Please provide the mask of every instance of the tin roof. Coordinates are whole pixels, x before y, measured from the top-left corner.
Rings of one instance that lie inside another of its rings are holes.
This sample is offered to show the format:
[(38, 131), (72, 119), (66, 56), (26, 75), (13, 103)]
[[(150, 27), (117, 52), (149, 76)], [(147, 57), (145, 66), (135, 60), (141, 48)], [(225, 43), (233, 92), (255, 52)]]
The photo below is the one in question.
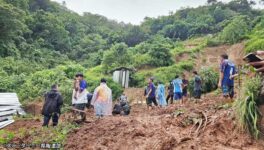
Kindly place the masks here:
[(0, 93), (0, 129), (5, 127), (10, 124), (14, 122), (13, 118), (12, 116), (16, 114), (20, 114), (22, 115), (26, 113), (21, 109), (21, 103), (20, 103), (16, 93)]
[(116, 68), (110, 71), (111, 72), (122, 70), (136, 71), (136, 69), (134, 68), (123, 67), (119, 67), (117, 68)]

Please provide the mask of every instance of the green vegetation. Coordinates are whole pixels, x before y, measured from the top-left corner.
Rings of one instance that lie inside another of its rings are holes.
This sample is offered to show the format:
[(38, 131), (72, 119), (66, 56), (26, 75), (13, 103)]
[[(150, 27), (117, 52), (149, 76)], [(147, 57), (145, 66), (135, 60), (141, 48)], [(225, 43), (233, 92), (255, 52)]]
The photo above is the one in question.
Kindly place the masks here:
[[(67, 9), (65, 6), (49, 0), (38, 1), (30, 0), (0, 0), (0, 29), (1, 33), (0, 38), (0, 92), (17, 92), (21, 100), (26, 103), (35, 99), (41, 96), (49, 89), (50, 85), (56, 83), (60, 84), (61, 91), (65, 98), (66, 104), (70, 104), (71, 94), (71, 84), (73, 76), (77, 71), (84, 72), (87, 81), (89, 85), (89, 91), (93, 91), (98, 84), (101, 77), (107, 78), (109, 85), (113, 89), (113, 94), (116, 98), (122, 91), (122, 88), (111, 80), (111, 72), (114, 68), (123, 66), (133, 68), (140, 70), (132, 75), (132, 85), (137, 86), (143, 86), (146, 78), (153, 76), (162, 81), (167, 82), (177, 74), (192, 70), (196, 53), (200, 52), (205, 46), (214, 46), (225, 43), (232, 44), (245, 39), (249, 39), (246, 46), (248, 51), (253, 51), (257, 49), (263, 48), (263, 36), (262, 32), (263, 28), (263, 14), (262, 10), (257, 10), (252, 7), (255, 4), (246, 0), (235, 0), (228, 3), (213, 1), (208, 1), (208, 5), (197, 7), (199, 8), (184, 8), (167, 16), (161, 16), (157, 18), (152, 18), (146, 17), (141, 25), (135, 25), (120, 23), (95, 14), (85, 13), (81, 16)], [(189, 54), (188, 58), (179, 60), (175, 59), (184, 56), (183, 54)]]
[[(202, 80), (202, 92), (205, 93), (211, 92), (217, 89), (218, 84), (219, 76), (218, 72), (217, 72), (211, 68), (203, 68), (198, 72)], [(189, 90), (191, 95), (193, 95), (194, 83), (194, 79), (193, 77), (190, 81), (189, 86)]]
[(241, 16), (234, 18), (223, 30), (223, 31), (220, 35), (220, 39), (225, 42), (231, 44), (232, 44), (236, 43), (245, 38), (246, 34), (248, 33), (249, 29), (247, 22), (250, 22), (246, 20), (249, 18), (242, 16)]
[(9, 142), (14, 138), (15, 134), (11, 132), (4, 130), (0, 130), (0, 144), (7, 144)]
[(45, 127), (37, 128), (31, 128), (30, 132), (27, 128), (22, 127), (20, 128), (16, 131), (8, 131), (4, 129), (0, 131), (0, 144), (10, 144), (10, 141), (15, 138), (22, 139), (26, 139), (24, 138), (30, 137), (31, 143), (34, 144), (50, 143), (50, 144), (54, 143), (58, 143), (64, 145), (66, 138), (67, 134), (73, 130), (78, 128), (78, 125), (67, 122), (63, 122), (58, 125), (58, 126), (53, 128), (49, 127), (50, 128)]
[(258, 139), (260, 132), (259, 123), (261, 115), (258, 109), (258, 107), (261, 102), (260, 95), (261, 81), (261, 77), (257, 76), (258, 77), (252, 78), (247, 80), (244, 87), (243, 92), (244, 93), (243, 98), (236, 100), (234, 105), (236, 112), (236, 117), (240, 126), (243, 130), (248, 130), (254, 138)]
[(257, 22), (256, 25), (253, 29), (250, 35), (249, 34), (250, 39), (246, 44), (246, 51), (248, 52), (252, 52), (258, 50), (264, 49), (264, 43), (263, 45), (264, 38), (263, 34), (264, 32), (264, 28), (263, 30), (264, 24), (264, 19), (262, 15), (261, 17), (257, 18), (256, 21)]
[(191, 71), (193, 68), (193, 62), (191, 61), (183, 61), (181, 62), (171, 66), (166, 67), (162, 67), (155, 69), (143, 71), (140, 72), (135, 74), (133, 77), (133, 82), (134, 86), (136, 86), (143, 87), (146, 83), (146, 79), (149, 77), (154, 77), (155, 79), (155, 81), (161, 81), (165, 83), (170, 81), (174, 79), (176, 75), (176, 74), (181, 75), (182, 75), (183, 71)]
[[(88, 89), (91, 93), (100, 83), (100, 78), (106, 78), (109, 86), (112, 90), (114, 99), (121, 95), (123, 88), (112, 80), (112, 70), (118, 67), (127, 67), (138, 70), (131, 75), (131, 86), (142, 87), (146, 85), (146, 79), (152, 77), (165, 83), (186, 72), (190, 72), (194, 69), (196, 56), (207, 46), (217, 46), (223, 44), (234, 44), (245, 40), (247, 53), (264, 48), (264, 11), (260, 9), (254, 9), (254, 1), (244, 0), (233, 0), (228, 3), (219, 2), (215, 0), (209, 0), (207, 5), (194, 8), (183, 8), (178, 11), (167, 16), (162, 16), (155, 18), (146, 17), (140, 25), (125, 24), (110, 20), (103, 16), (89, 13), (81, 15), (71, 11), (63, 5), (47, 0), (0, 0), (0, 92), (17, 92), (23, 104), (39, 99), (43, 94), (49, 90), (52, 84), (58, 83), (66, 105), (62, 111), (66, 110), (71, 103), (73, 75), (78, 72), (83, 72), (88, 83)], [(259, 128), (258, 123), (260, 116), (257, 107), (259, 103), (258, 93), (260, 85), (260, 77), (248, 80), (245, 87), (243, 99), (235, 101), (238, 122), (243, 129), (248, 129), (256, 139), (259, 135)], [(0, 130), (0, 144), (9, 143), (14, 138), (32, 137), (32, 142), (38, 144), (45, 142), (50, 143), (64, 143), (67, 134), (79, 126), (66, 122), (62, 122), (57, 128), (35, 128), (29, 131), (23, 127), (16, 132), (10, 132), (6, 130)], [(211, 68), (202, 68), (199, 72), (202, 79), (204, 93), (214, 91), (217, 87), (219, 74)], [(189, 86), (191, 94), (193, 89), (193, 79)], [(218, 108), (229, 108), (229, 105), (223, 105)], [(30, 115), (23, 119), (33, 119)], [(204, 61), (207, 58), (198, 58)]]

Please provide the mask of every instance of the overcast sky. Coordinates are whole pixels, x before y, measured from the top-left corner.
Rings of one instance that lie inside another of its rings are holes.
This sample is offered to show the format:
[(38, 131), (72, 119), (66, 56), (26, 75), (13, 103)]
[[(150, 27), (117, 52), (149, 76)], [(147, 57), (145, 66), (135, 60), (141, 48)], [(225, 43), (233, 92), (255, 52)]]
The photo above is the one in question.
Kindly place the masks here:
[[(107, 17), (107, 18), (116, 20), (120, 22), (122, 21), (126, 23), (140, 24), (146, 16), (151, 17), (157, 17), (163, 15), (168, 15), (170, 11), (174, 12), (179, 9), (183, 7), (195, 7), (206, 4), (206, 0), (52, 0), (61, 3), (65, 1), (68, 8), (80, 14), (84, 12), (90, 12), (95, 14), (99, 14)], [(221, 0), (227, 2), (231, 0)]]

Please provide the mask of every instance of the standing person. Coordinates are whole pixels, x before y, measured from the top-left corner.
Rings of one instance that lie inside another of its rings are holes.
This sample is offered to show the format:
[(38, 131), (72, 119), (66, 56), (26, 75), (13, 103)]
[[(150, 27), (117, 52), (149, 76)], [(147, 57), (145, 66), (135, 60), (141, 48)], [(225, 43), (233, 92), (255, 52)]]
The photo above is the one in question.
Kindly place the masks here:
[(148, 86), (145, 86), (144, 91), (144, 97), (147, 105), (147, 100), (148, 102), (147, 98), (148, 90)]
[(194, 98), (197, 99), (201, 99), (202, 89), (202, 82), (201, 78), (198, 73), (199, 72), (195, 71), (193, 72), (194, 76)]
[[(81, 73), (77, 73), (75, 77), (76, 77), (74, 85), (73, 97), (72, 98), (72, 103), (75, 109), (79, 110), (84, 111), (86, 106), (88, 102), (87, 96), (88, 92), (86, 88), (87, 88), (87, 83), (85, 79), (84, 81), (84, 75)], [(84, 112), (80, 112), (81, 117), (82, 121), (85, 121), (86, 118), (84, 117), (86, 116)]]
[(183, 84), (182, 79), (179, 79), (181, 78), (177, 75), (176, 74), (174, 81), (173, 79), (174, 91), (174, 100), (182, 100), (182, 90)]
[(76, 74), (75, 77), (73, 85), (73, 98), (76, 99), (77, 99), (78, 95), (78, 92), (80, 88), (80, 82)]
[(48, 126), (50, 120), (52, 117), (53, 126), (57, 126), (59, 118), (61, 112), (60, 110), (63, 103), (63, 100), (61, 95), (58, 90), (58, 85), (54, 84), (56, 85), (52, 85), (51, 90), (51, 91), (45, 94), (45, 101), (42, 110), (42, 114), (44, 117), (44, 121), (42, 126)]
[(163, 85), (161, 81), (158, 82), (157, 92), (157, 96), (160, 108), (161, 107), (165, 107), (167, 105), (165, 97), (165, 86)]
[(147, 91), (145, 92), (147, 92), (146, 96), (148, 109), (152, 108), (152, 104), (153, 102), (155, 106), (158, 106), (156, 99), (156, 94), (155, 96), (156, 90), (155, 85), (153, 83), (153, 78), (150, 78), (148, 81)]
[(168, 87), (168, 94), (166, 100), (167, 104), (169, 104), (169, 100), (169, 98), (171, 102), (170, 103), (173, 104), (174, 90), (174, 86), (171, 80)]
[(91, 104), (93, 105), (95, 109), (95, 113), (98, 118), (100, 118), (104, 116), (107, 116), (112, 115), (112, 90), (107, 86), (107, 82), (106, 79), (102, 78), (101, 81), (100, 85), (95, 89)]
[(183, 74), (183, 80), (182, 78), (183, 86), (183, 91), (182, 95), (183, 93), (183, 98), (186, 99), (188, 98), (188, 88), (189, 82), (186, 78), (186, 76), (187, 75)]
[(230, 97), (232, 100), (234, 96), (234, 77), (236, 74), (236, 68), (234, 63), (228, 59), (228, 55), (226, 54), (222, 54), (224, 55), (221, 55), (220, 73), (220, 77), (218, 85), (218, 87), (221, 87), (224, 98), (226, 98)]

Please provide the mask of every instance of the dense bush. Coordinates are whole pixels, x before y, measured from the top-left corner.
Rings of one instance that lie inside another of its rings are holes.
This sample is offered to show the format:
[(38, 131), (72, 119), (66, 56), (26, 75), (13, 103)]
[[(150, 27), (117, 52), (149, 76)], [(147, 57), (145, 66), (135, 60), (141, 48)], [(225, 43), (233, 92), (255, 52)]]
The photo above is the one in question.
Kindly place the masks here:
[(257, 23), (257, 24), (249, 36), (250, 38), (250, 39), (246, 44), (246, 51), (248, 52), (252, 52), (257, 50), (261, 50), (264, 49), (264, 17), (261, 17), (259, 23)]
[[(217, 89), (219, 76), (218, 72), (215, 71), (211, 68), (202, 68), (199, 72), (199, 74), (202, 79), (202, 91), (203, 93), (207, 93), (213, 91)], [(192, 96), (193, 93), (194, 85), (194, 79), (193, 77), (190, 81), (189, 88), (189, 90)]]
[(249, 30), (249, 27), (247, 23), (247, 18), (243, 16), (239, 16), (239, 17), (234, 18), (224, 29), (222, 33), (220, 35), (220, 39), (224, 42), (231, 44), (233, 44), (241, 40), (245, 37)]
[(104, 71), (108, 73), (108, 72), (117, 67), (125, 66), (127, 67), (131, 64), (132, 58), (132, 56), (127, 52), (128, 46), (124, 43), (119, 43), (121, 44), (116, 44), (112, 46), (110, 50), (106, 51), (104, 54), (102, 63)]
[(59, 88), (64, 98), (64, 100), (66, 104), (70, 104), (71, 102), (72, 90), (72, 85), (74, 74), (77, 72), (81, 72), (85, 70), (84, 68), (79, 65), (76, 65), (72, 64), (68, 66), (59, 66), (53, 69), (50, 69), (39, 71), (33, 74), (28, 76), (25, 81), (26, 82), (21, 85), (20, 89), (17, 89), (16, 91), (22, 101), (31, 101), (43, 95), (50, 90), (51, 85), (55, 84), (59, 84)]
[(255, 39), (252, 39), (246, 43), (246, 52), (253, 52), (259, 50), (263, 50), (264, 48), (264, 39), (261, 39), (257, 38), (259, 39), (253, 38)]
[(215, 38), (208, 38), (207, 41), (206, 45), (209, 47), (213, 47), (221, 45), (222, 43), (219, 39)]
[(152, 66), (152, 61), (150, 56), (148, 55), (150, 54), (138, 54), (140, 53), (133, 55), (133, 59), (134, 67), (136, 68), (140, 68), (146, 66)]
[(193, 69), (193, 65), (192, 61), (184, 61), (177, 64), (170, 66), (166, 67), (162, 67), (155, 69), (147, 71), (143, 71), (136, 73), (132, 76), (133, 80), (132, 82), (134, 85), (135, 86), (143, 87), (145, 85), (148, 78), (153, 77), (155, 78), (155, 81), (159, 81), (158, 80), (163, 82), (166, 83), (170, 81), (175, 78), (176, 75), (183, 75), (181, 74), (185, 71), (190, 71)]

